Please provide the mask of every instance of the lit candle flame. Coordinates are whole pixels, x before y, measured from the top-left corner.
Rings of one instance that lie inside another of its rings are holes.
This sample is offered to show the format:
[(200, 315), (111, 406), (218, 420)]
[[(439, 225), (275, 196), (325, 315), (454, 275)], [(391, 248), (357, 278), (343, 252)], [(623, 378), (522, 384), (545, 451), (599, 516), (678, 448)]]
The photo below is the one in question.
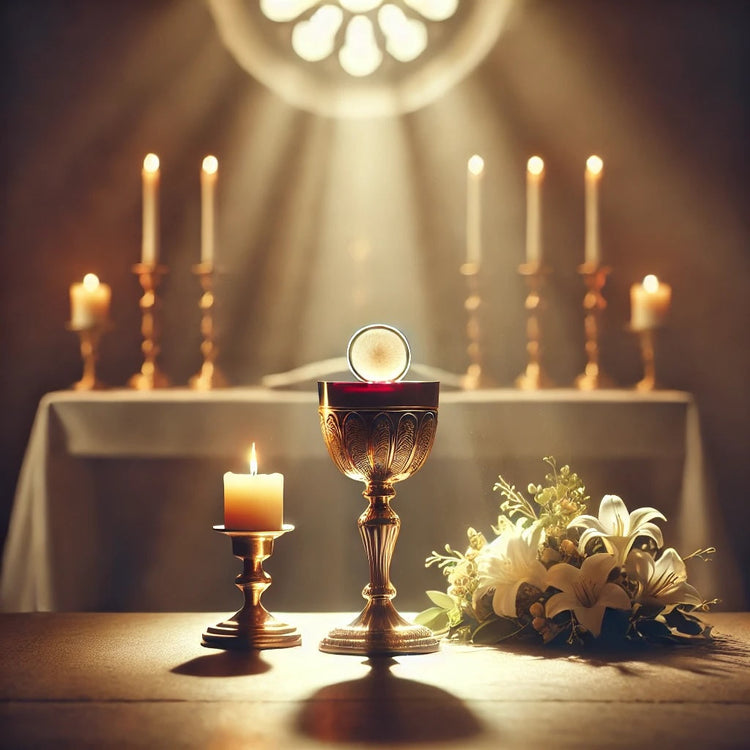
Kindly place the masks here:
[(256, 452), (255, 443), (253, 442), (250, 450), (248, 453), (248, 459), (250, 471), (250, 475), (257, 475), (258, 469), (257, 459)]
[(208, 155), (203, 159), (202, 166), (203, 171), (208, 174), (215, 174), (218, 170), (218, 161), (216, 157), (212, 155)]
[(148, 153), (144, 159), (143, 167), (146, 172), (154, 173), (158, 171), (160, 166), (160, 162), (158, 156), (153, 153)]
[(484, 160), (478, 154), (474, 154), (468, 161), (468, 168), (471, 173), (475, 175), (479, 175), (483, 172), (484, 166)]
[(659, 282), (658, 277), (652, 274), (648, 274), (643, 280), (642, 285), (645, 291), (652, 293), (657, 291), (659, 287)]
[(98, 288), (100, 283), (99, 279), (95, 274), (91, 273), (87, 273), (83, 279), (83, 287), (89, 292), (93, 291)]
[(603, 167), (603, 162), (600, 156), (592, 155), (588, 157), (586, 163), (586, 167), (587, 171), (594, 175), (598, 175), (602, 171)]
[(541, 157), (537, 156), (533, 156), (529, 158), (527, 164), (527, 168), (528, 172), (534, 175), (540, 175), (544, 170), (544, 162)]

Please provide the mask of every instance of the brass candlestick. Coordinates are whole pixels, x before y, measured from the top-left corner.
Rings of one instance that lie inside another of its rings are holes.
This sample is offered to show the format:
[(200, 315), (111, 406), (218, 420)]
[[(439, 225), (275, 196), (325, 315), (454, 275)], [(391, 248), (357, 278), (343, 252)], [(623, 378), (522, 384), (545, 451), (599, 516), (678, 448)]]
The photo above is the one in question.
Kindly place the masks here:
[(468, 316), (466, 328), (468, 340), (467, 351), (470, 363), (461, 382), (463, 388), (469, 390), (487, 387), (493, 385), (483, 368), (483, 358), (481, 348), (481, 336), (480, 309), (482, 304), (479, 285), (479, 266), (475, 263), (464, 263), (460, 268), (460, 272), (467, 280), (468, 293), (464, 306)]
[(193, 266), (193, 273), (199, 277), (203, 293), (199, 302), (199, 307), (201, 311), (201, 331), (203, 339), (201, 350), (203, 361), (200, 371), (188, 381), (191, 388), (204, 391), (227, 386), (226, 380), (216, 363), (218, 348), (216, 341), (214, 325), (214, 307), (215, 303), (214, 288), (215, 269), (212, 263), (201, 263)]
[(271, 585), (272, 579), (263, 569), (263, 561), (272, 555), (275, 539), (295, 528), (286, 523), (281, 530), (261, 531), (231, 530), (219, 525), (212, 527), (217, 531), (231, 538), (233, 556), (243, 560), (243, 571), (235, 580), (235, 584), (244, 595), (244, 605), (237, 613), (227, 620), (208, 627), (202, 638), (202, 646), (214, 648), (241, 650), (282, 648), (301, 645), (301, 635), (294, 626), (280, 622), (264, 608), (260, 601), (263, 592)]
[(541, 358), (542, 347), (541, 338), (540, 314), (543, 307), (542, 291), (545, 277), (550, 271), (537, 262), (521, 264), (518, 269), (520, 275), (524, 277), (529, 290), (525, 302), (525, 308), (527, 312), (527, 326), (526, 324), (528, 361), (524, 372), (516, 378), (515, 384), (517, 388), (524, 390), (536, 390), (553, 385), (543, 368)]
[(585, 349), (587, 357), (587, 363), (583, 373), (576, 378), (575, 385), (580, 390), (594, 390), (612, 385), (610, 379), (603, 373), (599, 361), (599, 340), (601, 324), (601, 317), (607, 303), (601, 292), (611, 269), (606, 266), (601, 266), (596, 263), (583, 263), (577, 270), (583, 278), (587, 290), (583, 302), (584, 313)]
[(169, 380), (160, 369), (157, 362), (157, 357), (160, 350), (159, 343), (159, 332), (157, 312), (158, 308), (158, 298), (156, 292), (162, 278), (167, 272), (166, 266), (140, 263), (133, 266), (133, 272), (138, 276), (140, 284), (144, 292), (139, 302), (142, 315), (141, 331), (143, 338), (141, 349), (144, 356), (144, 361), (139, 372), (132, 376), (128, 382), (129, 386), (138, 390), (149, 390), (169, 386)]
[(109, 325), (106, 321), (89, 326), (77, 326), (71, 322), (66, 325), (67, 329), (77, 332), (80, 342), (80, 349), (83, 366), (83, 371), (81, 379), (72, 385), (72, 389), (81, 391), (100, 390), (106, 387), (96, 376), (96, 365), (98, 358), (100, 340), (105, 330)]
[(643, 378), (634, 386), (637, 391), (651, 391), (657, 388), (656, 374), (655, 369), (655, 329), (651, 327), (640, 329), (632, 329), (639, 335), (644, 374)]
[(438, 650), (438, 642), (427, 628), (409, 623), (399, 615), (392, 603), (396, 590), (390, 580), (390, 566), (401, 522), (389, 503), (395, 495), (394, 483), (406, 479), (420, 469), (429, 455), (436, 434), (439, 382), (377, 383), (319, 382), (321, 430), (330, 456), (338, 469), (351, 478), (365, 483), (364, 495), (369, 506), (358, 519), (358, 528), (368, 558), (370, 582), (361, 592), (367, 603), (358, 617), (347, 626), (334, 629), (321, 641), (320, 650), (332, 653), (369, 655), (379, 654), (429, 653)]

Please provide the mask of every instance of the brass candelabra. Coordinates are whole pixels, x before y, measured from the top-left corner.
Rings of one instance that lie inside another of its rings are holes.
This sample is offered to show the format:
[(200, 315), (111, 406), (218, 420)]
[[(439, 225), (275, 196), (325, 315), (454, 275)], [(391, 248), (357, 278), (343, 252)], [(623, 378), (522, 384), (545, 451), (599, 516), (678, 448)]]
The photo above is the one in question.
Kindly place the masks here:
[(142, 316), (141, 331), (143, 339), (141, 346), (144, 358), (140, 371), (131, 377), (128, 382), (131, 387), (138, 390), (150, 390), (169, 386), (169, 381), (165, 374), (159, 369), (157, 358), (160, 350), (159, 341), (158, 309), (159, 305), (157, 289), (167, 271), (165, 266), (154, 264), (139, 263), (133, 266), (133, 272), (138, 276), (139, 282), (143, 290), (143, 294), (139, 301)]
[(66, 327), (70, 330), (75, 331), (79, 338), (83, 370), (81, 379), (72, 385), (72, 389), (80, 391), (100, 390), (106, 387), (98, 378), (96, 372), (96, 364), (98, 360), (99, 348), (102, 335), (109, 326), (107, 322), (96, 323), (90, 326), (78, 326), (70, 322)]
[(604, 373), (600, 365), (600, 358), (599, 341), (602, 315), (607, 303), (601, 293), (611, 269), (606, 266), (601, 266), (597, 263), (585, 263), (578, 267), (578, 272), (583, 278), (587, 290), (583, 300), (584, 316), (585, 348), (587, 359), (584, 372), (576, 378), (575, 385), (580, 390), (593, 390), (611, 386), (611, 381)]
[(468, 341), (467, 352), (469, 359), (469, 364), (466, 372), (462, 377), (461, 382), (464, 389), (471, 390), (493, 386), (484, 369), (481, 342), (481, 331), (480, 312), (482, 303), (479, 282), (479, 266), (475, 263), (464, 263), (460, 268), (460, 273), (466, 277), (468, 292), (464, 305), (467, 315), (467, 322), (466, 329)]
[(204, 391), (227, 386), (227, 382), (223, 374), (216, 364), (219, 349), (217, 345), (214, 318), (215, 299), (214, 286), (216, 272), (212, 263), (201, 263), (193, 266), (193, 272), (199, 279), (203, 291), (199, 303), (201, 314), (201, 332), (203, 340), (201, 346), (203, 361), (199, 372), (188, 381), (191, 388)]
[(550, 270), (537, 262), (521, 264), (518, 269), (520, 275), (524, 277), (528, 288), (528, 292), (525, 302), (525, 307), (527, 314), (527, 323), (526, 327), (527, 339), (526, 349), (528, 357), (527, 365), (523, 373), (516, 378), (515, 384), (517, 388), (524, 390), (535, 390), (553, 386), (552, 382), (544, 370), (542, 363), (542, 342), (540, 318), (544, 303), (542, 294), (545, 278)]
[(274, 540), (295, 528), (291, 524), (285, 524), (282, 529), (271, 531), (252, 531), (227, 529), (222, 525), (213, 526), (215, 530), (231, 538), (233, 555), (243, 561), (243, 571), (235, 580), (235, 584), (245, 597), (243, 607), (230, 618), (206, 629), (202, 637), (202, 645), (213, 648), (241, 650), (281, 648), (301, 645), (301, 636), (296, 627), (279, 621), (265, 609), (260, 600), (263, 593), (271, 584), (272, 578), (263, 568), (263, 561), (273, 554)]

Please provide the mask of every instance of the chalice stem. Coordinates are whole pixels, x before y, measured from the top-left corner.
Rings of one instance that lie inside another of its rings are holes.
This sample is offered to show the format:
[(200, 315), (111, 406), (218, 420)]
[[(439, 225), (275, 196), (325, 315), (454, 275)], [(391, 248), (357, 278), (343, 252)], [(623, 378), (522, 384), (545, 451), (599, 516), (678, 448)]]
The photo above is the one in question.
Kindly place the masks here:
[(363, 598), (368, 599), (391, 600), (397, 593), (390, 580), (390, 565), (400, 529), (400, 518), (390, 506), (390, 498), (395, 494), (392, 489), (390, 494), (370, 494), (370, 488), (363, 493), (371, 504), (358, 520), (358, 526), (369, 563), (370, 582), (363, 590)]

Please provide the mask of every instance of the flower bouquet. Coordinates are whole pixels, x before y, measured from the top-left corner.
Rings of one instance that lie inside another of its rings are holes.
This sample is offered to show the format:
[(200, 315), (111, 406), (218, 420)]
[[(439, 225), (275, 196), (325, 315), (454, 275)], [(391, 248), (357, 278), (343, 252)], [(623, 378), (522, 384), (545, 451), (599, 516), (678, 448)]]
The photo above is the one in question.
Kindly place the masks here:
[(656, 508), (644, 507), (629, 513), (621, 497), (606, 494), (600, 502), (598, 517), (586, 514), (589, 497), (579, 476), (566, 465), (558, 469), (554, 458), (545, 457), (550, 468), (545, 485), (530, 484), (527, 490), (533, 501), (500, 476), (494, 488), (503, 498), (492, 542), (473, 528), (468, 529), (468, 547), (464, 553), (445, 545), (445, 553), (432, 552), (425, 566), (437, 565), (448, 579), (447, 591), (427, 591), (433, 606), (417, 615), (416, 621), (447, 637), (490, 645), (528, 634), (550, 643), (580, 644), (638, 642), (686, 642), (711, 638), (711, 628), (695, 614), (708, 609), (716, 600), (706, 601), (687, 580), (685, 561), (691, 558), (709, 559), (715, 548), (700, 549), (683, 558), (671, 547), (665, 549), (661, 530), (653, 521), (667, 519)]

